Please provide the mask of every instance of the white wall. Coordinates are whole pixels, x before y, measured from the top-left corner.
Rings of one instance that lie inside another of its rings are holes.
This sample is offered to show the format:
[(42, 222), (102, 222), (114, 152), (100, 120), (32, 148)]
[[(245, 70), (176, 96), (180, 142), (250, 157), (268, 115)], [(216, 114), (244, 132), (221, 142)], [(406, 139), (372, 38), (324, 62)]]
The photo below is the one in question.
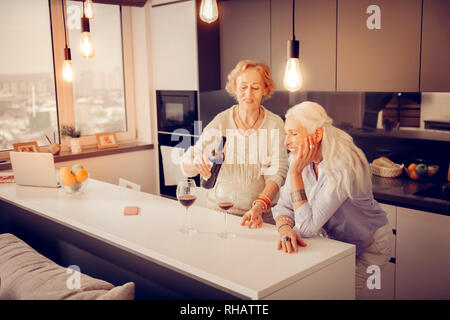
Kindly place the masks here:
[(421, 112), (421, 128), (424, 128), (424, 120), (446, 121), (450, 122), (450, 92), (436, 93), (422, 93)]

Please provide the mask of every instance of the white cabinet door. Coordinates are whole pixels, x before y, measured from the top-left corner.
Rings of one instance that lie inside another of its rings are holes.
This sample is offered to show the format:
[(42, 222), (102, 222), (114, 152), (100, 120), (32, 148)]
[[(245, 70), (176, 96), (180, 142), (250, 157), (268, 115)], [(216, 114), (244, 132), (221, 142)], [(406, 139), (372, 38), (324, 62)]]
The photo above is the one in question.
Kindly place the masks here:
[(393, 230), (396, 230), (397, 220), (397, 207), (395, 206), (382, 203), (379, 203), (381, 208), (385, 211), (387, 215), (388, 221), (390, 225)]
[(397, 210), (397, 247), (396, 270), (396, 299), (450, 299), (450, 216), (441, 215), (422, 211), (398, 207)]
[[(397, 208), (396, 206), (380, 203), (379, 203), (382, 209), (386, 212), (387, 216), (388, 222), (393, 230), (395, 230), (394, 234), (396, 233), (397, 225)], [(396, 258), (396, 245), (394, 245), (393, 253), (392, 254), (392, 258)]]
[(151, 45), (153, 66), (154, 84), (156, 90), (198, 90), (197, 34), (195, 0), (183, 2), (175, 3), (162, 6), (152, 7), (151, 22)]

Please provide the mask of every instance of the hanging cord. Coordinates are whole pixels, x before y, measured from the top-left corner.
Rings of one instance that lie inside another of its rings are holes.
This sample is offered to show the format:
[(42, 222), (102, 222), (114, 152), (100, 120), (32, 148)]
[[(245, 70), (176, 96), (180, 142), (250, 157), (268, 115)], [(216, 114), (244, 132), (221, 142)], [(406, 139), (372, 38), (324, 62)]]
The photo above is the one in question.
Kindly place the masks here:
[(66, 3), (65, 0), (62, 0), (62, 4), (63, 18), (64, 27), (65, 39), (65, 45), (66, 49), (68, 47), (67, 38), (66, 22), (65, 11), (66, 11), (65, 4)]
[(295, 0), (292, 0), (292, 9), (293, 7), (292, 12), (292, 40), (295, 40)]

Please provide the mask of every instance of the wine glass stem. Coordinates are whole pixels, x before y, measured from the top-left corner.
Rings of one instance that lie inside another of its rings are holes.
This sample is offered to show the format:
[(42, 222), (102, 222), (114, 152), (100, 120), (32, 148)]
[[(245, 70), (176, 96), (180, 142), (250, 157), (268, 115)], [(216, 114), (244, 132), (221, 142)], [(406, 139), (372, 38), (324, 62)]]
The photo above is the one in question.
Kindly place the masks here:
[(224, 232), (226, 235), (227, 231), (227, 219), (228, 211), (225, 211), (225, 223)]
[(188, 207), (186, 207), (185, 221), (185, 225), (186, 229), (189, 229), (189, 218), (188, 211)]

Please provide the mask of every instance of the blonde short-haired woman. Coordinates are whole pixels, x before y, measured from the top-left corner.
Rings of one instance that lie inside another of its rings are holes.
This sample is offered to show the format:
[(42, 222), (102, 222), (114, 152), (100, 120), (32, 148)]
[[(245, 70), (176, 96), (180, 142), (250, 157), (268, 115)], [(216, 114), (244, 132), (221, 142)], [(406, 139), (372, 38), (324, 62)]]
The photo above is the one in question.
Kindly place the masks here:
[(386, 214), (373, 197), (370, 168), (364, 153), (353, 143), (353, 139), (348, 134), (332, 125), (332, 120), (327, 114), (323, 107), (316, 103), (307, 101), (290, 108), (286, 114), (285, 131), (285, 144), (292, 154), (287, 180), (280, 192), (280, 200), (272, 212), (279, 232), (278, 248), (290, 253), (298, 250), (298, 243), (302, 246), (306, 246), (301, 237), (311, 237), (323, 230), (333, 239), (354, 244), (356, 248), (356, 298), (371, 297), (366, 282), (368, 277), (367, 268), (372, 265), (378, 266), (381, 271), (390, 259), (394, 241), (393, 233), (388, 223)]
[[(239, 62), (229, 75), (226, 90), (235, 97), (238, 103), (217, 115), (205, 128), (196, 144), (185, 152), (182, 159), (182, 169), (186, 176), (194, 176), (198, 174), (205, 178), (211, 177), (211, 166), (207, 159), (207, 155), (211, 147), (219, 144), (221, 135), (227, 138), (225, 147), (225, 160), (217, 179), (217, 183), (223, 181), (233, 182), (238, 196), (234, 206), (229, 212), (243, 217), (242, 224), (251, 227), (260, 227), (264, 221), (273, 223), (270, 207), (279, 189), (283, 185), (288, 169), (287, 154), (283, 144), (284, 138), (284, 124), (282, 119), (261, 105), (263, 99), (270, 97), (274, 89), (274, 83), (271, 78), (270, 69), (265, 63), (249, 60), (244, 60)], [(208, 207), (218, 209), (215, 197), (214, 188), (208, 192)]]

